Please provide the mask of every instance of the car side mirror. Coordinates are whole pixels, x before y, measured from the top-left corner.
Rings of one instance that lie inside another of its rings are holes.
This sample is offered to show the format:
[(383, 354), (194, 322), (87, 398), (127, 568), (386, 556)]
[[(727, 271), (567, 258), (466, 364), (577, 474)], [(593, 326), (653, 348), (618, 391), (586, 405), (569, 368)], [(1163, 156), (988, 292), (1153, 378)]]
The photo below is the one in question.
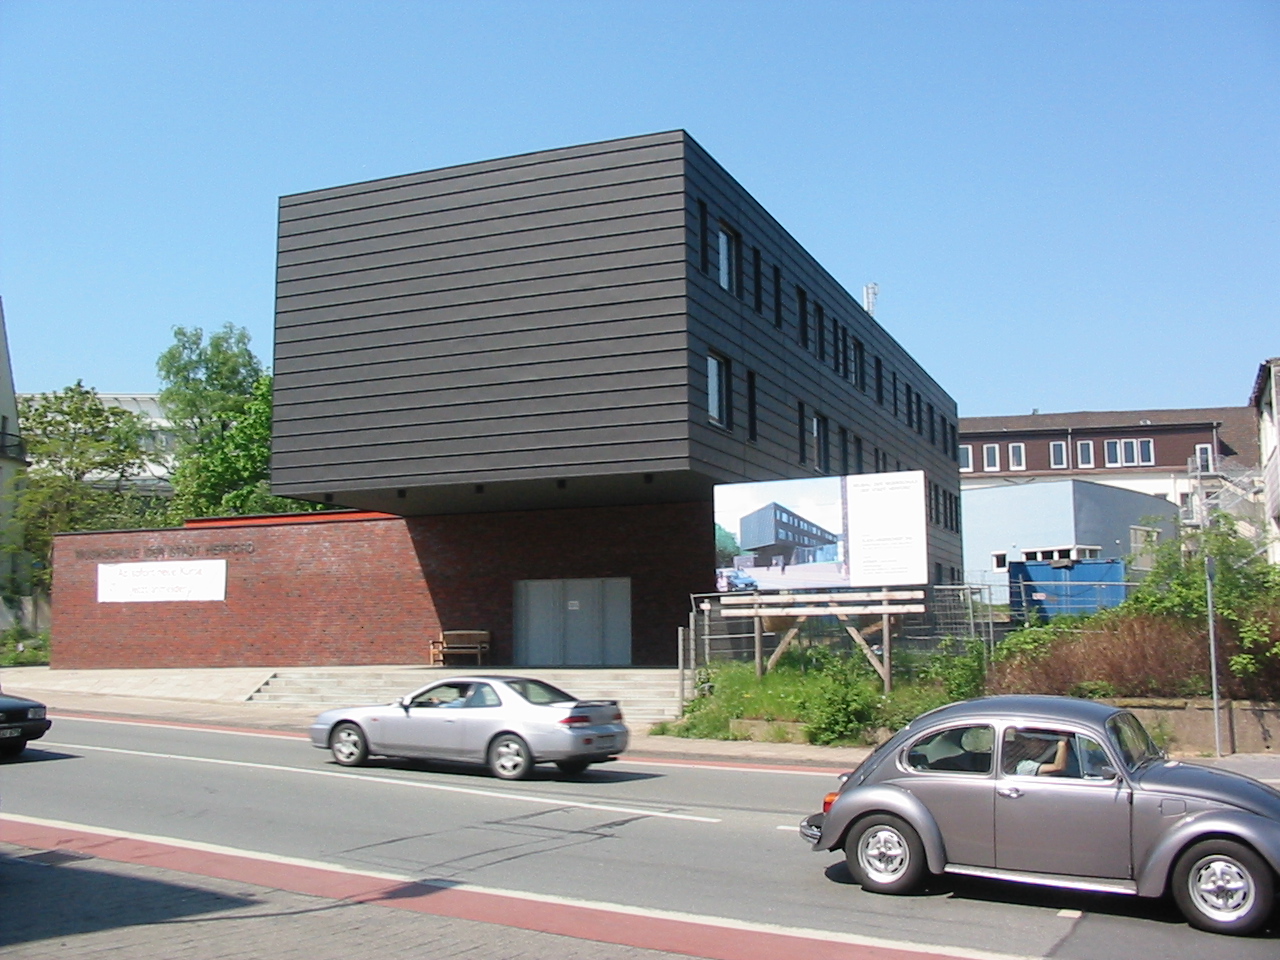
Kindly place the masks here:
[(411, 704), (411, 695), (405, 695), (396, 701), (398, 705), (403, 708), (407, 714)]

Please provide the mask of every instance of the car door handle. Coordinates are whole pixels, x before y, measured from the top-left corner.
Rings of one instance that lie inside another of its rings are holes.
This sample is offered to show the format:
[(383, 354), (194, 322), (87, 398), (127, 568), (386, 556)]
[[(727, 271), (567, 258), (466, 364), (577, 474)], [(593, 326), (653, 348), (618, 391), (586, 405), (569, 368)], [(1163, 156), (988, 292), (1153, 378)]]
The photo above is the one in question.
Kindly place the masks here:
[(997, 792), (1000, 796), (1012, 799), (1017, 799), (1023, 795), (1023, 791), (1016, 787), (1002, 787), (997, 788)]

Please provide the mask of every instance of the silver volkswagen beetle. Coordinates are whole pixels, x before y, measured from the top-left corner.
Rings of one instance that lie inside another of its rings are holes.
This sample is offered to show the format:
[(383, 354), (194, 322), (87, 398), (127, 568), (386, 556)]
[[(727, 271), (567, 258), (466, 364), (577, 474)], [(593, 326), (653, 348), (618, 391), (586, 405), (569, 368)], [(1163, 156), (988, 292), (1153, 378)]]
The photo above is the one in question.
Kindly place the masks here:
[(815, 851), (844, 850), (851, 875), (868, 891), (905, 894), (930, 874), (950, 873), (1087, 891), (1159, 897), (1171, 892), (1182, 913), (1195, 926), (1215, 932), (1246, 934), (1264, 927), (1274, 907), (1280, 860), (1280, 791), (1243, 775), (1166, 758), (1131, 712), (1101, 703), (1064, 697), (998, 696), (952, 704), (921, 715), (871, 754), (800, 828)]
[(495, 777), (514, 780), (526, 777), (537, 763), (554, 762), (564, 774), (578, 775), (590, 765), (615, 759), (628, 746), (628, 732), (616, 700), (580, 700), (545, 682), (532, 678), (476, 675), (437, 681), (387, 705), (332, 709), (320, 714), (309, 728), (312, 745), (331, 751), (337, 763), (354, 767), (373, 755), (487, 763)]

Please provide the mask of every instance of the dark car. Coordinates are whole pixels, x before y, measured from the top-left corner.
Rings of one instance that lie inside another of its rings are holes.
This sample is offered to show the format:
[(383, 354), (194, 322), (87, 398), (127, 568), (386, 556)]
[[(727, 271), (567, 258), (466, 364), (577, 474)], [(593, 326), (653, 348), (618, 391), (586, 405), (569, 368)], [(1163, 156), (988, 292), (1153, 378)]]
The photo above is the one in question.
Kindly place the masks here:
[(731, 570), (725, 576), (726, 587), (728, 591), (745, 591), (758, 589), (758, 584), (756, 580), (749, 575), (738, 570)]
[(45, 706), (37, 701), (0, 693), (0, 759), (10, 759), (20, 755), (29, 741), (41, 738), (51, 726), (51, 721), (47, 719)]
[(816, 851), (844, 850), (851, 875), (868, 891), (906, 894), (930, 874), (950, 873), (1078, 890), (1156, 897), (1171, 893), (1184, 916), (1195, 926), (1215, 932), (1245, 934), (1263, 928), (1274, 908), (1280, 863), (1280, 791), (1241, 774), (1166, 758), (1131, 712), (1101, 703), (1064, 697), (999, 696), (951, 704), (920, 716), (880, 747), (823, 801), (824, 811), (803, 820), (800, 831)]

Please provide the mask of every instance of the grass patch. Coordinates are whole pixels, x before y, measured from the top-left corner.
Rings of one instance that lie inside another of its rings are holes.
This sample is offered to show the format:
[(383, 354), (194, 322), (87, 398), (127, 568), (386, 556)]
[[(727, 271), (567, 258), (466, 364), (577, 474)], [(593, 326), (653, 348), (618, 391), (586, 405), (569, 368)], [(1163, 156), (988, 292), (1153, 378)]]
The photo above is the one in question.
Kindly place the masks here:
[(49, 661), (49, 632), (34, 634), (24, 628), (14, 625), (0, 633), (0, 666), (47, 665)]

